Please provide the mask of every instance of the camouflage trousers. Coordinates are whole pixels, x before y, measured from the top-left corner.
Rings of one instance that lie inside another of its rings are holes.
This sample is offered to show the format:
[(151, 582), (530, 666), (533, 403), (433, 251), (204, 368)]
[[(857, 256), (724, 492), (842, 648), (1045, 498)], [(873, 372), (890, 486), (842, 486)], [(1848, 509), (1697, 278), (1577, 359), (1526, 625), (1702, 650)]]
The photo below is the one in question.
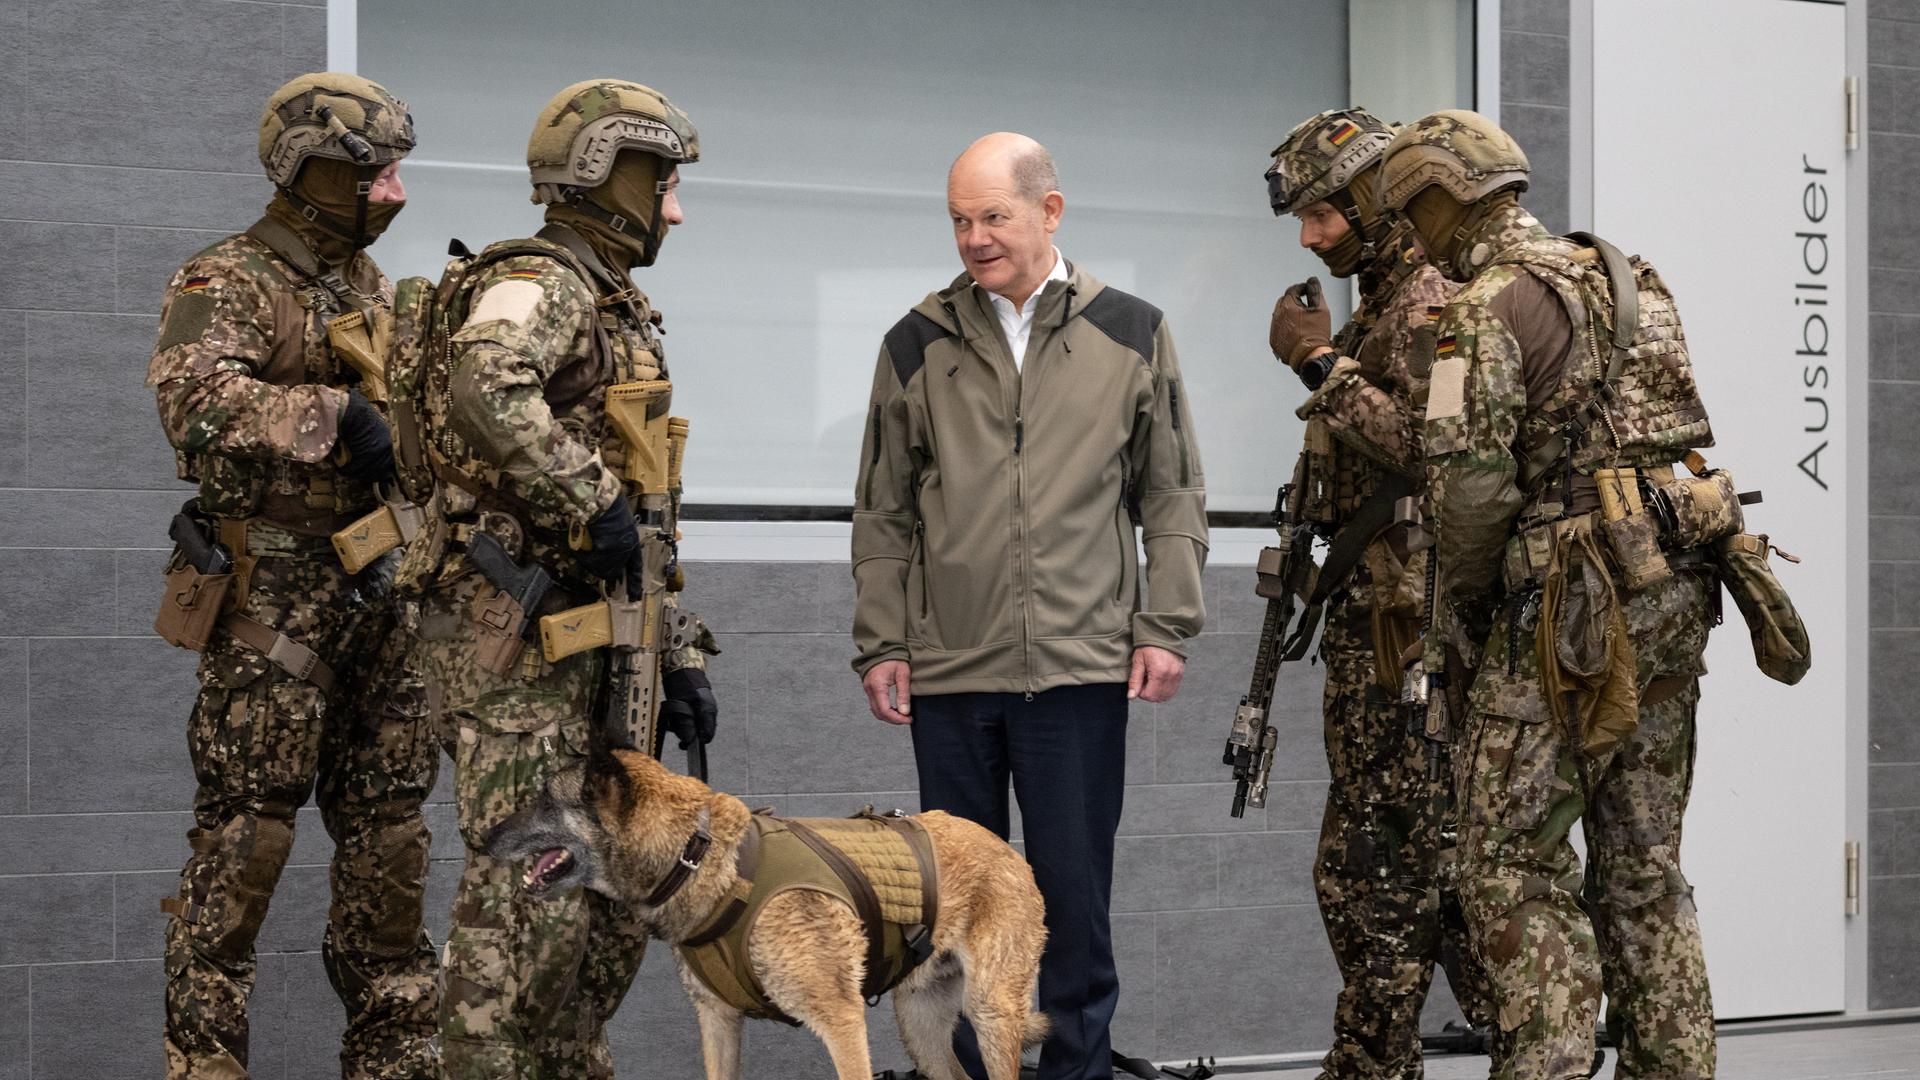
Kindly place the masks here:
[(468, 855), (454, 903), (445, 959), (446, 984), (441, 1014), (445, 1076), (450, 1080), (503, 1080), (507, 1078), (612, 1078), (613, 1070), (604, 1030), (640, 968), (647, 931), (616, 902), (582, 889), (543, 899), (529, 898), (520, 889), (521, 865), (495, 861), (483, 852), (487, 834), (537, 792), (548, 776), (588, 752), (590, 704), (604, 665), (600, 651), (575, 654), (554, 665), (541, 660), (537, 643), (528, 644), (519, 671), (500, 677), (477, 662), (477, 624), (467, 614), (498, 591), (474, 572), (438, 586), (422, 606), (420, 654), (438, 730), (455, 767), (458, 822)]
[(1451, 880), (1452, 834), (1450, 780), (1429, 780), (1424, 739), (1412, 729), (1394, 694), (1378, 683), (1365, 568), (1359, 568), (1352, 586), (1333, 600), (1318, 651), (1325, 665), (1324, 732), (1331, 777), (1314, 874), (1321, 915), (1344, 983), (1336, 1007), (1334, 1044), (1320, 1066), (1326, 1080), (1419, 1078), (1424, 1074), (1419, 1019), (1437, 961), (1444, 964), (1455, 998), (1475, 1026), (1492, 1026), (1492, 987), (1469, 958), (1464, 916)]
[[(1500, 1025), (1515, 1039), (1515, 1060), (1501, 1076), (1554, 1080), (1586, 1076), (1594, 1046), (1594, 1026), (1603, 988), (1609, 1000), (1608, 1028), (1618, 1049), (1617, 1076), (1689, 1080), (1714, 1076), (1715, 1048), (1711, 1002), (1691, 889), (1680, 870), (1681, 827), (1692, 778), (1701, 656), (1711, 624), (1710, 577), (1683, 571), (1666, 583), (1621, 595), (1642, 694), (1637, 729), (1620, 747), (1598, 761), (1581, 752), (1564, 723), (1554, 719), (1541, 685), (1533, 631), (1501, 622), (1492, 633), (1470, 701), (1466, 738), (1469, 749), (1457, 762), (1466, 801), (1460, 872), (1475, 946), (1498, 988)], [(1569, 838), (1576, 821), (1582, 825), (1588, 859), (1584, 872)]]
[(403, 636), (394, 632), (389, 600), (360, 597), (327, 543), (256, 528), (248, 546), (261, 555), (239, 610), (316, 651), (337, 675), (330, 697), (223, 632), (216, 633), (198, 666), (201, 687), (188, 724), (188, 745), (198, 784), (189, 857), (166, 931), (166, 1048), (169, 1077), (245, 1077), (248, 1059), (247, 1000), (255, 978), (255, 941), (293, 841), (296, 810), (313, 794), (334, 847), (330, 879), (332, 899), (322, 950), (325, 969), (348, 1014), (341, 1055), (343, 1077), (430, 1077), (436, 1074), (437, 964), (421, 918), (429, 839), (420, 808), (437, 775), (438, 752), (427, 726), (424, 684), (407, 668)]

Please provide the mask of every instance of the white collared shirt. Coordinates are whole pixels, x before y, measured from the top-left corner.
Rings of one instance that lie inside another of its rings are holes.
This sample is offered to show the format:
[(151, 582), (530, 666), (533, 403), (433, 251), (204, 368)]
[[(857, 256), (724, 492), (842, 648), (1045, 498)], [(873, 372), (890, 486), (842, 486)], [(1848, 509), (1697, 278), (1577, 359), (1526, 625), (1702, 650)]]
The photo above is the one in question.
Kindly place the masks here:
[(1030, 336), (1037, 304), (1047, 282), (1058, 280), (1064, 281), (1069, 279), (1063, 258), (1056, 247), (1054, 265), (1048, 276), (1020, 308), (1016, 309), (1011, 301), (997, 294), (989, 292), (989, 297), (997, 314), (1017, 370), (1021, 368)]

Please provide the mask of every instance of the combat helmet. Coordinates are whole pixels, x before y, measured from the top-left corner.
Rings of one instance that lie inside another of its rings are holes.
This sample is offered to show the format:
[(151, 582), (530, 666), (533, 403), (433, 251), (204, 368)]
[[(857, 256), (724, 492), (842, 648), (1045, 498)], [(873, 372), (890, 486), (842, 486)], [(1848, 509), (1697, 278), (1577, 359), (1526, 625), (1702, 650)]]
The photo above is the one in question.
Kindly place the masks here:
[(1399, 130), (1383, 152), (1380, 198), (1385, 209), (1403, 210), (1419, 192), (1431, 186), (1440, 185), (1457, 203), (1471, 204), (1503, 190), (1526, 190), (1531, 166), (1522, 149), (1504, 130), (1483, 115), (1468, 110), (1445, 110), (1428, 116)]
[(1347, 277), (1372, 260), (1388, 229), (1373, 194), (1380, 156), (1393, 135), (1393, 129), (1360, 106), (1323, 111), (1296, 126), (1272, 153), (1273, 163), (1265, 172), (1271, 206), (1276, 216), (1301, 211), (1324, 200), (1343, 214), (1351, 235), (1320, 254), (1335, 275)]
[(1271, 205), (1276, 216), (1299, 210), (1344, 191), (1357, 175), (1378, 161), (1393, 136), (1393, 129), (1359, 106), (1324, 111), (1296, 126), (1272, 153), (1273, 163), (1266, 172)]
[[(699, 161), (699, 137), (690, 118), (656, 90), (633, 82), (603, 78), (578, 82), (557, 93), (542, 110), (529, 141), (527, 155), (535, 203), (572, 205), (615, 232), (641, 242), (646, 250), (645, 262), (651, 262), (665, 227), (661, 207), (667, 192), (670, 167)], [(629, 148), (654, 155), (666, 162), (654, 186), (653, 201), (640, 220), (595, 200), (589, 193), (611, 177), (618, 153)]]
[[(351, 73), (324, 72), (300, 76), (284, 84), (270, 96), (261, 119), (257, 152), (268, 177), (304, 217), (362, 246), (366, 243), (367, 198), (373, 179), (385, 166), (406, 156), (416, 146), (413, 122), (407, 106), (379, 84)], [(304, 164), (316, 158), (347, 162), (355, 168), (356, 221), (349, 223), (325, 211), (294, 190)]]

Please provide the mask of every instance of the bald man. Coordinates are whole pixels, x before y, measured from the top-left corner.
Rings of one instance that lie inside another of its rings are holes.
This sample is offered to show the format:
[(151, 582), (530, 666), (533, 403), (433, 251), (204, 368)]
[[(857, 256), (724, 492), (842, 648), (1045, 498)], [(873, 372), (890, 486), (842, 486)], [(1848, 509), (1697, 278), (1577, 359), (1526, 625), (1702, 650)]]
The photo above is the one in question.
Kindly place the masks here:
[[(1053, 1024), (1039, 1063), (1041, 1080), (1104, 1080), (1112, 1075), (1108, 1029), (1118, 998), (1108, 914), (1115, 833), (1121, 814), (1128, 701), (1167, 702), (1181, 685), (1187, 642), (1202, 626), (1201, 572), (1207, 549), (1203, 475), (1172, 339), (1158, 308), (1102, 283), (1062, 257), (1052, 241), (1065, 207), (1050, 154), (1030, 137), (1000, 132), (975, 141), (949, 171), (948, 208), (964, 273), (917, 306), (886, 333), (876, 368), (856, 491), (852, 549), (856, 594), (854, 665), (876, 719), (911, 728), (923, 806), (970, 818), (1007, 838), (1009, 778), (1022, 811), (1025, 849), (1046, 902), (1049, 937), (1039, 979), (1039, 1002)], [(968, 1076), (984, 1080), (983, 1062), (1017, 1062), (1019, 1046), (976, 1045), (965, 1030), (953, 1043)], [(931, 1049), (949, 1040), (937, 1017), (920, 1020), (899, 1003), (904, 1037)], [(1151, 594), (1141, 596), (1135, 524), (1141, 525)]]

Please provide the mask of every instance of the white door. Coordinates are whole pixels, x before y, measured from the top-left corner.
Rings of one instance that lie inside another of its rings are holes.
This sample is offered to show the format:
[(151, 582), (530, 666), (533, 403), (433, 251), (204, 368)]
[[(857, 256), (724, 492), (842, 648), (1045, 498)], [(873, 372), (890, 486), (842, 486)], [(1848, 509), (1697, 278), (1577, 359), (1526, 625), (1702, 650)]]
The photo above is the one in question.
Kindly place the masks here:
[(1731, 603), (1710, 647), (1699, 722), (1697, 772), (1683, 850), (1684, 870), (1695, 886), (1717, 1014), (1724, 1018), (1832, 1011), (1844, 1008), (1844, 874), (1848, 627), (1866, 616), (1847, 586), (1847, 537), (1865, 523), (1848, 520), (1847, 488), (1864, 480), (1865, 462), (1847, 457), (1847, 425), (1866, 423), (1845, 409), (1849, 380), (1865, 378), (1865, 349), (1852, 364), (1845, 324), (1845, 7), (1811, 0), (1597, 0), (1593, 5), (1593, 231), (1657, 265), (1675, 294), (1717, 443), (1707, 458), (1732, 470), (1742, 489), (1763, 489), (1765, 502), (1748, 508), (1749, 532), (1767, 532), (1802, 564), (1774, 563), (1809, 626), (1816, 663), (1801, 685), (1788, 689), (1758, 674), (1743, 621)]

